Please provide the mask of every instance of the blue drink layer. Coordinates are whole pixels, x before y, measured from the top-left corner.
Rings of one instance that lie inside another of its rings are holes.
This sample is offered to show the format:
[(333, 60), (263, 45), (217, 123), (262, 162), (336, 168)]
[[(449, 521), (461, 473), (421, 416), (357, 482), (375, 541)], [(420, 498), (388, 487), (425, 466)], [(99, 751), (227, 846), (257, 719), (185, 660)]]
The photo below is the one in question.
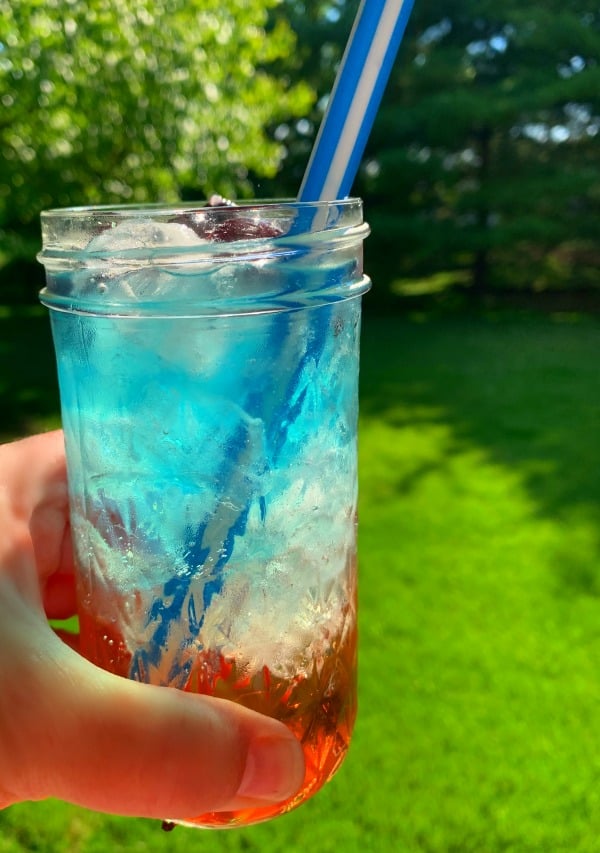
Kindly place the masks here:
[(85, 313), (86, 292), (93, 294), (100, 278), (81, 269), (55, 276), (54, 291), (80, 301), (75, 310), (51, 311), (58, 365), (63, 419), (67, 449), (75, 552), (80, 575), (80, 608), (102, 626), (114, 626), (129, 655), (129, 677), (183, 688), (200, 653), (207, 650), (242, 662), (249, 671), (269, 670), (282, 678), (309, 672), (315, 655), (322, 655), (330, 638), (341, 634), (351, 603), (355, 544), (357, 383), (360, 298), (308, 299), (297, 291), (332, 291), (360, 276), (346, 255), (339, 264), (310, 265), (293, 261), (268, 271), (270, 276), (280, 275), (279, 292), (287, 294), (278, 308), (204, 316), (164, 316), (163, 288), (178, 277), (177, 287), (207, 287), (238, 289), (244, 300), (258, 273), (252, 266), (186, 271), (183, 285), (181, 271), (138, 269), (126, 275), (150, 295), (137, 316)]

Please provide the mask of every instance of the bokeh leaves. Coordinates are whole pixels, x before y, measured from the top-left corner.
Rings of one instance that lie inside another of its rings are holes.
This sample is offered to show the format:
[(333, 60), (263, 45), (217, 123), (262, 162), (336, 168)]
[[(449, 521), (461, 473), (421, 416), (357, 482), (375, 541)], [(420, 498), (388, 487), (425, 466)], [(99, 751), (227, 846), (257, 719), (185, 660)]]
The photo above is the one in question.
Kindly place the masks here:
[(225, 194), (251, 192), (247, 174), (274, 175), (283, 153), (281, 145), (268, 137), (265, 128), (283, 117), (305, 114), (313, 99), (309, 85), (275, 77), (268, 66), (294, 51), (295, 35), (282, 19), (271, 27), (267, 13), (279, 0), (231, 0), (227, 4), (207, 0), (0, 0), (0, 227), (16, 227), (35, 221), (42, 207), (77, 203), (122, 202), (174, 199), (187, 189), (198, 194), (217, 190)]

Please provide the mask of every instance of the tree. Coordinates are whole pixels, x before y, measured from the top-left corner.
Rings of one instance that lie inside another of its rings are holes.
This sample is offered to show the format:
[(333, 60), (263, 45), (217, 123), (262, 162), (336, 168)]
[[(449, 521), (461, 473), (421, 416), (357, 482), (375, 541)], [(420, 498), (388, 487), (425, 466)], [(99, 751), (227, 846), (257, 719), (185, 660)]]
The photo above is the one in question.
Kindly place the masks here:
[(264, 132), (267, 125), (281, 118), (307, 113), (313, 96), (308, 85), (277, 79), (269, 70), (276, 60), (294, 51), (295, 37), (283, 19), (268, 27), (268, 11), (281, 1), (275, 0), (140, 0), (0, 0), (0, 238), (5, 246), (28, 225), (36, 229), (40, 208), (78, 204), (174, 200), (185, 192), (247, 195), (253, 190), (247, 174), (272, 175), (277, 171), (284, 148)]
[(397, 257), (396, 277), (408, 278), (452, 271), (454, 279), (482, 292), (498, 284), (514, 287), (599, 286), (598, 263), (600, 256), (600, 167), (598, 141), (600, 134), (600, 16), (590, 0), (548, 0), (541, 6), (513, 0), (500, 4), (486, 0), (431, 0), (416, 7), (367, 151), (357, 190), (369, 199), (373, 232), (368, 249), (372, 264), (388, 277), (387, 257)]
[(316, 135), (324, 114), (328, 96), (332, 89), (336, 74), (360, 0), (283, 0), (282, 4), (271, 11), (271, 20), (274, 25), (281, 25), (283, 21), (289, 24), (296, 35), (296, 47), (295, 52), (279, 59), (276, 66), (278, 75), (304, 81), (316, 94), (312, 107), (300, 116), (290, 115), (272, 124), (270, 128), (271, 136), (284, 146), (284, 155), (281, 168), (273, 178), (259, 182), (265, 194), (276, 197), (295, 197), (300, 187)]

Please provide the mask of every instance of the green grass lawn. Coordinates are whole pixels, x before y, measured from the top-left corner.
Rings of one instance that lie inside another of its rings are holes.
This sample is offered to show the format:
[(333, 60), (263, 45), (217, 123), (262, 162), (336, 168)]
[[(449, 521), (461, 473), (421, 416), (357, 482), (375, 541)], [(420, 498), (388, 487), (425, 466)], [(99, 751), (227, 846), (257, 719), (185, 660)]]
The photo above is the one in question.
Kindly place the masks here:
[[(96, 815), (61, 803), (25, 804), (0, 812), (0, 852), (101, 853), (108, 851), (268, 851), (454, 853), (516, 851), (600, 851), (600, 323), (574, 317), (504, 316), (365, 318), (362, 371), (360, 552), (361, 598), (360, 714), (352, 750), (337, 778), (309, 804), (269, 825), (214, 834), (179, 828), (166, 836), (156, 823)], [(0, 317), (0, 347), (11, 355), (3, 385), (5, 435), (54, 423), (56, 395), (47, 333), (41, 321), (23, 318), (16, 323)], [(35, 370), (23, 364), (33, 348), (42, 363)]]

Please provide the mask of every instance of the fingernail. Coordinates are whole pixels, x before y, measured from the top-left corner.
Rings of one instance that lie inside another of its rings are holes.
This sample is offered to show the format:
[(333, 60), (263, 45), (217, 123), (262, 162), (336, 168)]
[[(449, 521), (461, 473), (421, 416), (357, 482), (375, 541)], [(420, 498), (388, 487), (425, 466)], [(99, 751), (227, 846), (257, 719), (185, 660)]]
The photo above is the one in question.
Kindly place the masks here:
[(293, 737), (285, 738), (261, 737), (252, 740), (249, 746), (244, 774), (238, 792), (238, 796), (276, 802), (283, 801), (297, 792), (302, 783), (304, 775), (304, 761), (300, 744)]

